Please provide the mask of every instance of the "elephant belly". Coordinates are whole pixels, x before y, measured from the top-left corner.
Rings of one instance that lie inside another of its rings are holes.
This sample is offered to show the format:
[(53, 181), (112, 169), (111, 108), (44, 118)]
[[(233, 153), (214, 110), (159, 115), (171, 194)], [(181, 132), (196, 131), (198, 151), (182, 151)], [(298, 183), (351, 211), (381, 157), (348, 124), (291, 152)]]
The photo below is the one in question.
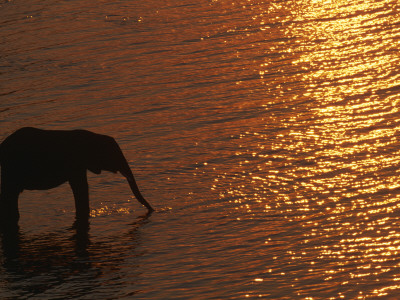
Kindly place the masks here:
[(60, 172), (59, 170), (51, 168), (39, 168), (33, 169), (27, 168), (24, 173), (22, 181), (23, 189), (32, 190), (41, 190), (50, 189), (58, 186), (68, 181), (68, 175), (64, 172)]
[(34, 179), (36, 180), (32, 180), (24, 182), (24, 184), (23, 188), (27, 190), (44, 190), (54, 188), (66, 182), (67, 180), (47, 180), (43, 181), (39, 180)]
[(39, 176), (25, 177), (23, 183), (23, 188), (29, 190), (41, 190), (50, 189), (58, 186), (66, 182), (67, 180), (66, 178), (58, 176), (51, 176), (49, 173), (49, 176)]

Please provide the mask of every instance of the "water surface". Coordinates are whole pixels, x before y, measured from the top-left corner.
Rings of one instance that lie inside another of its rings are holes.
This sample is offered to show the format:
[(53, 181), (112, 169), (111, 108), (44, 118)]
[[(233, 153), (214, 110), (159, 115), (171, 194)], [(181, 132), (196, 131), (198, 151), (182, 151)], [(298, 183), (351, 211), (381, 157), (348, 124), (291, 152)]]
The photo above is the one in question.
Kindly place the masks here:
[(280, 299), (361, 299), (397, 297), (400, 287), (400, 222), (398, 217), (400, 202), (398, 131), (400, 127), (400, 5), (393, 0), (351, 1), (192, 1), (59, 1), (13, 0), (0, 3), (0, 140), (24, 125), (57, 130), (83, 128), (115, 137), (126, 155), (144, 195), (158, 211), (150, 216), (132, 196), (123, 177), (113, 174), (89, 175), (92, 216), (89, 231), (76, 231), (73, 227), (74, 211), (72, 193), (67, 184), (49, 191), (25, 191), (20, 198), (21, 221), (18, 235), (2, 237), (0, 256), (0, 295), (5, 299), (228, 299), (255, 298)]

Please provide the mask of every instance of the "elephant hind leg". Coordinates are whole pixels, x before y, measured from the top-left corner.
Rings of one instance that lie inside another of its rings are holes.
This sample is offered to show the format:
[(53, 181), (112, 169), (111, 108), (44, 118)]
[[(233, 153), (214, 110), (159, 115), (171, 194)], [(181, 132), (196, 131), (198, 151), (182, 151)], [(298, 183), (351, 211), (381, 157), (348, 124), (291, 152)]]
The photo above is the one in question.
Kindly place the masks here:
[(71, 177), (69, 181), (75, 199), (76, 219), (79, 221), (84, 221), (88, 219), (90, 211), (89, 206), (89, 198), (88, 185), (86, 173), (86, 169), (85, 171), (75, 175)]
[(7, 166), (3, 164), (1, 166), (1, 181), (0, 204), (0, 225), (6, 225), (7, 228), (18, 223), (20, 217), (19, 212), (18, 205), (18, 201), (19, 195), (23, 189), (16, 183), (20, 181), (19, 180), (18, 176), (14, 176), (13, 172), (11, 172), (11, 168)]
[(0, 225), (5, 226), (13, 225), (18, 223), (20, 216), (18, 206), (18, 201), (19, 193), (21, 193), (17, 190), (11, 190), (4, 188), (2, 188), (2, 192), (0, 196)]

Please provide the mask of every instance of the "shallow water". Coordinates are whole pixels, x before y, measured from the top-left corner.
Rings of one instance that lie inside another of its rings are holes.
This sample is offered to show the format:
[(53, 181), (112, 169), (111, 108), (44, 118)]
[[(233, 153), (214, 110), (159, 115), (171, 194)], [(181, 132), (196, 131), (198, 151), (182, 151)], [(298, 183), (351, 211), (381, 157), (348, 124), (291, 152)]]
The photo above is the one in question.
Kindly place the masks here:
[(0, 294), (3, 299), (223, 299), (257, 298), (278, 299), (359, 299), (396, 297), (400, 292), (400, 222), (399, 145), (397, 137), (400, 126), (400, 5), (395, 0), (349, 1), (192, 1), (27, 1), (11, 0), (0, 3), (0, 140), (24, 125), (57, 130), (83, 128), (115, 137), (129, 161), (143, 194), (158, 211), (149, 216), (131, 194), (123, 177), (109, 173), (89, 174), (92, 216), (89, 231), (73, 229), (74, 211), (72, 193), (67, 184), (49, 191), (25, 191), (20, 198), (20, 230), (15, 236), (2, 236), (0, 256)]

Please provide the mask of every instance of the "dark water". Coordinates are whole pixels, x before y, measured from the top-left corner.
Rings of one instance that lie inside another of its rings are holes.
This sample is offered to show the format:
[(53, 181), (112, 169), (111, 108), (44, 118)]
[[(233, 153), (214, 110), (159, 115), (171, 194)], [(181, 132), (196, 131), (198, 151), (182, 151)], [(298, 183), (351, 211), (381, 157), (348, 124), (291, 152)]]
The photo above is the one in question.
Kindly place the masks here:
[(278, 299), (344, 299), (397, 298), (400, 293), (400, 184), (399, 180), (400, 144), (397, 136), (400, 126), (400, 6), (398, 0), (346, 1), (239, 1), (214, 0), (210, 1), (27, 1), (13, 0), (0, 3), (0, 140), (24, 125), (57, 130), (83, 128), (115, 137), (129, 160), (143, 194), (158, 211), (147, 218), (144, 210), (131, 195), (124, 178), (113, 174), (89, 175), (92, 215), (89, 231), (76, 231), (72, 226), (74, 215), (72, 193), (67, 184), (49, 191), (25, 191), (20, 198), (21, 220), (19, 234), (2, 237), (0, 256), (0, 294), (2, 299), (228, 299), (255, 298)]

